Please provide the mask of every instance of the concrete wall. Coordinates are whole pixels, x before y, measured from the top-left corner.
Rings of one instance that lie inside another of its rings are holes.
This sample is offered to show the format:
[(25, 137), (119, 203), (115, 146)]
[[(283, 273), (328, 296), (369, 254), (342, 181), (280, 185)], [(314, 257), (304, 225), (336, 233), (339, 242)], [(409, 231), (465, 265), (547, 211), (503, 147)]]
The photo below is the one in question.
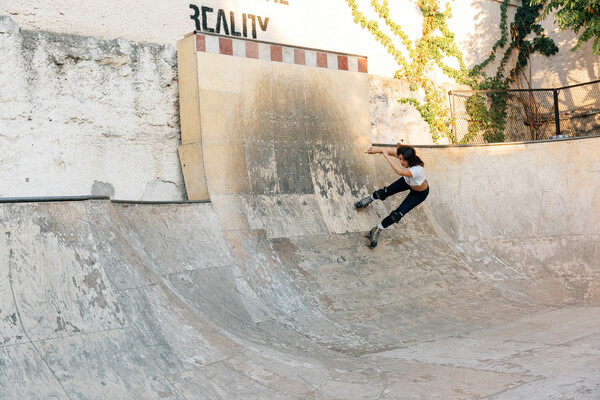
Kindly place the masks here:
[[(0, 15), (9, 15), (25, 29), (44, 30), (94, 36), (105, 39), (123, 38), (136, 42), (150, 42), (175, 44), (182, 36), (196, 29), (195, 23), (189, 16), (195, 14), (190, 5), (210, 7), (214, 11), (207, 13), (207, 28), (216, 29), (218, 10), (222, 9), (228, 19), (230, 11), (235, 13), (236, 31), (242, 32), (242, 14), (260, 16), (264, 22), (269, 18), (264, 32), (257, 23), (257, 39), (342, 52), (367, 55), (370, 60), (370, 73), (391, 77), (397, 68), (395, 62), (372, 36), (353, 22), (350, 10), (343, 0), (323, 2), (319, 0), (289, 0), (282, 2), (263, 0), (211, 0), (187, 1), (157, 0), (150, 3), (140, 0), (73, 1), (63, 0), (44, 1), (36, 0), (4, 0), (0, 6)], [(600, 78), (600, 68), (596, 56), (591, 55), (591, 42), (575, 54), (569, 51), (576, 41), (574, 33), (559, 33), (551, 17), (543, 23), (549, 36), (560, 46), (560, 54), (549, 59), (535, 56), (532, 60), (535, 87), (563, 86), (570, 83), (578, 83)], [(499, 37), (500, 2), (491, 0), (452, 1), (453, 16), (449, 23), (469, 65), (480, 62), (487, 57), (492, 46)], [(390, 15), (413, 40), (421, 36), (422, 15), (413, 2), (390, 2)], [(359, 0), (360, 9), (370, 18), (375, 18), (367, 0)], [(509, 22), (512, 20), (518, 1), (512, 1), (509, 10)], [(449, 83), (448, 79), (436, 72), (436, 79), (440, 84)]]
[[(558, 87), (600, 79), (600, 64), (597, 56), (592, 54), (591, 41), (576, 52), (570, 51), (577, 41), (576, 35), (569, 31), (561, 32), (554, 23), (551, 14), (547, 19), (541, 22), (546, 32), (547, 36), (554, 40), (559, 48), (559, 53), (551, 57), (536, 55), (530, 59), (532, 84), (536, 88), (547, 88)], [(486, 0), (452, 1), (453, 18), (449, 22), (449, 29), (456, 34), (456, 40), (465, 57), (466, 65), (473, 65), (481, 62), (489, 56), (492, 46), (500, 37), (500, 2)], [(519, 1), (511, 1), (508, 11), (508, 24), (512, 23)], [(492, 76), (496, 73), (498, 63), (504, 52), (500, 51), (495, 60), (488, 68), (488, 74)], [(443, 85), (445, 81), (451, 86), (451, 80), (437, 71), (435, 75), (437, 83)], [(510, 60), (506, 69), (511, 70), (514, 64)]]
[[(198, 65), (200, 108), (203, 153), (208, 189), (212, 201), (220, 206), (220, 218), (231, 229), (264, 229), (271, 234), (291, 234), (297, 225), (302, 223), (301, 232), (312, 233), (326, 228), (338, 233), (357, 228), (360, 218), (351, 225), (346, 223), (355, 212), (352, 204), (361, 187), (373, 183), (376, 177), (368, 172), (372, 167), (372, 160), (365, 159), (355, 163), (357, 149), (367, 149), (370, 145), (369, 124), (369, 82), (367, 73), (346, 71), (258, 59), (227, 56), (197, 52)], [(337, 217), (324, 221), (313, 211), (321, 209)], [(224, 75), (236, 77), (225, 81), (214, 79)], [(353, 180), (343, 181), (343, 176), (352, 176)]]
[[(275, 105), (284, 105), (291, 95), (271, 90), (288, 81), (310, 102), (304, 114), (318, 116), (333, 110), (341, 116), (330, 119), (338, 125), (354, 108), (336, 101), (334, 82), (353, 83), (345, 94), (366, 97), (367, 77), (336, 71), (311, 69), (290, 65), (229, 57), (236, 64), (247, 62), (254, 74), (241, 86), (213, 91), (217, 98), (244, 101), (245, 95), (255, 93), (262, 100), (247, 102), (247, 127), (207, 141), (214, 155), (207, 170), (213, 202), (200, 204), (120, 204), (103, 201), (0, 204), (0, 305), (0, 399), (165, 399), (356, 400), (425, 398), (436, 392), (439, 399), (494, 398), (501, 400), (550, 398), (596, 400), (599, 392), (600, 250), (600, 138), (481, 147), (419, 148), (432, 189), (427, 200), (382, 234), (375, 249), (367, 248), (364, 233), (397, 206), (402, 194), (357, 212), (352, 201), (397, 178), (382, 157), (362, 152), (370, 140), (366, 129), (327, 129), (326, 124), (305, 134), (306, 146), (273, 135), (273, 128), (259, 129)], [(309, 74), (320, 74), (322, 86), (305, 86)], [(366, 107), (351, 122), (366, 126)]]
[[(92, 37), (23, 30), (7, 16), (0, 19), (0, 55), (4, 61), (0, 70), (0, 143), (4, 151), (0, 157), (0, 197), (79, 195), (104, 195), (126, 200), (186, 200), (186, 193), (177, 153), (180, 142), (179, 100), (176, 51), (171, 45), (137, 44), (122, 39), (105, 40)], [(371, 129), (373, 140), (393, 143), (405, 139), (412, 140), (420, 132), (424, 144), (430, 136), (426, 126), (411, 106), (398, 105), (397, 96), (412, 95), (399, 81), (365, 75), (367, 85), (361, 105), (369, 113), (367, 98), (371, 98), (371, 127), (367, 124), (362, 129)], [(204, 117), (213, 125), (227, 120), (220, 117), (227, 110), (210, 101), (203, 106), (214, 108)], [(219, 75), (219, 60), (203, 60), (212, 76)], [(284, 110), (298, 108), (291, 97), (282, 109), (272, 111), (282, 118)], [(227, 108), (236, 107), (236, 103), (225, 103)], [(217, 84), (216, 90), (226, 90)]]
[[(369, 75), (369, 106), (372, 143), (391, 144), (401, 142), (407, 144), (433, 144), (429, 126), (421, 117), (415, 107), (409, 104), (402, 104), (398, 101), (403, 98), (414, 98), (422, 103), (425, 101), (423, 90), (412, 91), (406, 82), (392, 78)], [(444, 141), (443, 137), (440, 142)]]
[(185, 190), (177, 156), (180, 131), (179, 122), (176, 50), (170, 45), (135, 44), (123, 39), (105, 40), (91, 37), (22, 30), (7, 17), (0, 17), (0, 53), (2, 60), (0, 72), (0, 142), (2, 147), (0, 177), (0, 197), (96, 194), (131, 200), (173, 200), (185, 198)]

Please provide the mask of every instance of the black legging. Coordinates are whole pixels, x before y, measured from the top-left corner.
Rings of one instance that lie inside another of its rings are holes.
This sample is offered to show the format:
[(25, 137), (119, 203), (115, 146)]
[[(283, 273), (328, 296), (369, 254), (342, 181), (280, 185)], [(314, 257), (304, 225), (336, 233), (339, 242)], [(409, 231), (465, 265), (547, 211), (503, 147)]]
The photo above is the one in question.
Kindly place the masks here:
[(399, 219), (396, 213), (396, 218), (392, 218), (392, 214), (383, 219), (382, 225), (385, 229), (396, 222), (407, 213), (426, 199), (429, 193), (429, 186), (423, 191), (417, 191), (411, 188), (402, 177), (389, 186), (385, 188), (385, 197), (380, 199), (382, 200), (401, 191), (411, 190), (409, 194), (394, 212), (399, 213)]

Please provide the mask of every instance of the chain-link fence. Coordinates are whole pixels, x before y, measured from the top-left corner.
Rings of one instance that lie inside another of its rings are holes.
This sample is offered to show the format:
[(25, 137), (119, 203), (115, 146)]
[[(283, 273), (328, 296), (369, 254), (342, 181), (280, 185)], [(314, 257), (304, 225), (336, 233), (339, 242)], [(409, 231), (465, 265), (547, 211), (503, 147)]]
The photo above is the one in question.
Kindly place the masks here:
[(471, 144), (541, 140), (557, 137), (576, 137), (600, 134), (600, 80), (554, 89), (520, 89), (500, 91), (496, 90), (479, 90), (475, 91), (459, 90), (449, 92), (451, 111), (454, 120), (453, 131), (453, 143)]

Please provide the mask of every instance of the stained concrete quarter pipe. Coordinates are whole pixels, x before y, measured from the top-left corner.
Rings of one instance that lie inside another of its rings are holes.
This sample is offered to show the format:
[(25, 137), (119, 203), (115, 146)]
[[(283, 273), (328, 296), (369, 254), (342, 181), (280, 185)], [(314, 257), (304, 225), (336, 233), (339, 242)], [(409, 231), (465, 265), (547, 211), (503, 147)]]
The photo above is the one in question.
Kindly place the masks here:
[[(337, 160), (311, 153), (309, 178), (318, 189), (312, 194), (236, 194), (215, 196), (211, 203), (169, 204), (131, 204), (97, 200), (62, 202), (3, 203), (0, 207), (2, 274), (0, 288), (1, 304), (0, 397), (4, 399), (564, 399), (598, 399), (600, 395), (600, 315), (598, 138), (550, 143), (488, 147), (420, 149), (429, 172), (431, 198), (403, 220), (399, 227), (385, 231), (376, 250), (367, 249), (362, 233), (394, 206), (380, 203), (359, 214), (352, 210), (352, 200), (381, 182), (391, 179), (382, 160), (360, 155), (350, 157), (364, 168), (363, 182), (358, 185)], [(316, 186), (326, 173), (324, 164), (337, 172), (328, 191)]]
[[(0, 399), (448, 399), (600, 399), (600, 137), (550, 142), (472, 147), (418, 147), (432, 189), (428, 200), (380, 236), (378, 247), (369, 250), (363, 234), (396, 207), (403, 197), (373, 203), (367, 210), (356, 212), (353, 202), (396, 178), (383, 159), (363, 153), (370, 144), (365, 74), (247, 59), (235, 66), (242, 73), (235, 86), (201, 88), (202, 164), (209, 201), (180, 204), (147, 204), (116, 202), (105, 199), (0, 203), (0, 295)], [(210, 68), (231, 71), (231, 65), (214, 56)], [(223, 118), (207, 118), (220, 105)]]

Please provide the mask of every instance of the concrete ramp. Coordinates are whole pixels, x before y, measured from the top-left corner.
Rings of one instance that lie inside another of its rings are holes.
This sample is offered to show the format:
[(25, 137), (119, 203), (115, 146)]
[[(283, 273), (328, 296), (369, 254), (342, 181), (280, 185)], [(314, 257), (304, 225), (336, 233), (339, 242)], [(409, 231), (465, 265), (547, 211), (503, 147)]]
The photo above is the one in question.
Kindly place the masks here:
[(427, 201), (382, 235), (377, 249), (368, 249), (363, 234), (396, 207), (403, 196), (372, 204), (367, 210), (356, 212), (353, 201), (396, 179), (383, 158), (363, 154), (370, 144), (367, 105), (368, 81), (365, 73), (233, 57), (205, 54), (213, 60), (199, 66), (238, 73), (223, 86), (199, 88), (202, 136), (187, 144), (198, 167), (191, 176), (205, 177), (197, 192), (211, 195), (209, 203), (143, 204), (99, 201), (0, 203), (0, 384), (1, 399), (326, 399), (599, 399), (600, 389), (600, 138), (480, 147), (418, 148), (426, 166), (431, 193)]
[[(406, 217), (398, 227), (385, 231), (376, 250), (367, 249), (362, 233), (386, 213), (383, 203), (353, 215), (347, 201), (374, 188), (365, 186), (346, 192), (338, 188), (354, 185), (346, 173), (337, 173), (329, 190), (316, 190), (311, 194), (237, 194), (213, 196), (213, 203), (167, 204), (131, 204), (97, 200), (71, 202), (5, 203), (0, 206), (0, 221), (4, 238), (1, 255), (0, 397), (8, 399), (409, 399), (524, 399), (597, 399), (600, 394), (600, 346), (599, 189), (598, 138), (562, 142), (481, 147), (419, 149), (427, 166), (432, 191), (429, 200)], [(316, 183), (325, 173), (325, 165), (343, 172), (338, 160), (319, 150), (310, 150), (310, 179)], [(368, 166), (367, 175), (383, 181), (393, 180), (381, 158), (359, 154), (358, 148), (348, 159)], [(389, 208), (401, 200), (389, 199)], [(348, 220), (343, 233), (341, 218)]]

